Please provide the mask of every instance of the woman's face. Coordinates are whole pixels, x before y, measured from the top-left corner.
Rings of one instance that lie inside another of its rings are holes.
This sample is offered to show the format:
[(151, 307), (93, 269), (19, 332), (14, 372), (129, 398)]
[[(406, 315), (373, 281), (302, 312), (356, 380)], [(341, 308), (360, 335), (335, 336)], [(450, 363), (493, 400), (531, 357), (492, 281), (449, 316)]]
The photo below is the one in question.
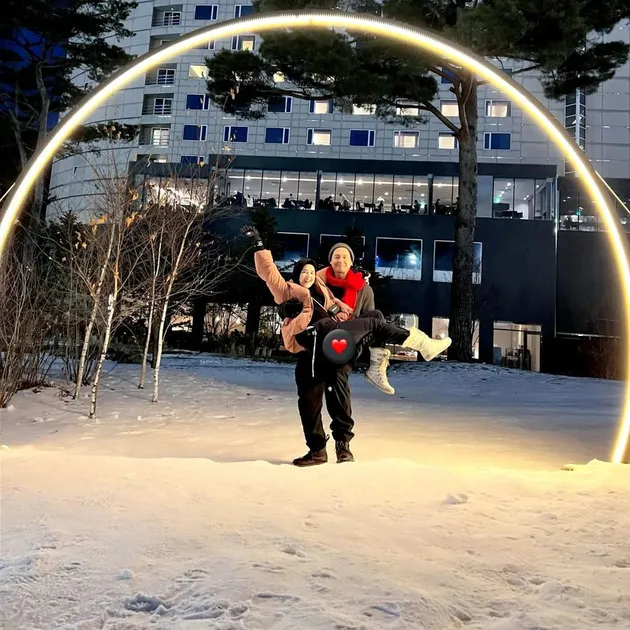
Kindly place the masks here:
[(301, 271), (299, 278), (299, 283), (302, 287), (309, 288), (314, 284), (315, 280), (315, 267), (311, 264), (306, 264)]

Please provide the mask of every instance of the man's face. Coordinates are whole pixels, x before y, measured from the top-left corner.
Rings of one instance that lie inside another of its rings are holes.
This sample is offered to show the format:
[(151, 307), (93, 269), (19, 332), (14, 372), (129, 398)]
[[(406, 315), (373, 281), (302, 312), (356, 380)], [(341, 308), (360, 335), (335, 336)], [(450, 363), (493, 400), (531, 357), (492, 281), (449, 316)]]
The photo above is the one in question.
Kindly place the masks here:
[(336, 277), (341, 279), (345, 279), (351, 267), (352, 263), (350, 255), (347, 249), (341, 247), (334, 250), (331, 260), (331, 266)]
[(306, 264), (303, 268), (300, 273), (299, 279), (299, 283), (302, 287), (306, 288), (310, 288), (314, 284), (315, 280), (315, 270), (314, 266), (310, 264)]

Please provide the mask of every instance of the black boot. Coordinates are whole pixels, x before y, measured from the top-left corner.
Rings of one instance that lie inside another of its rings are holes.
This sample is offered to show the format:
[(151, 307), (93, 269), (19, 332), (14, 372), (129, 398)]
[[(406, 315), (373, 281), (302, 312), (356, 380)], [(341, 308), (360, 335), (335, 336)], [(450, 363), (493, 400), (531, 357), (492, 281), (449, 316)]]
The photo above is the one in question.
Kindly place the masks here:
[(292, 463), (298, 467), (306, 467), (324, 464), (328, 461), (326, 448), (316, 451), (310, 451), (305, 455), (301, 457), (294, 459)]
[(337, 458), (337, 463), (354, 462), (354, 457), (349, 447), (349, 442), (341, 441), (337, 441), (335, 442)]

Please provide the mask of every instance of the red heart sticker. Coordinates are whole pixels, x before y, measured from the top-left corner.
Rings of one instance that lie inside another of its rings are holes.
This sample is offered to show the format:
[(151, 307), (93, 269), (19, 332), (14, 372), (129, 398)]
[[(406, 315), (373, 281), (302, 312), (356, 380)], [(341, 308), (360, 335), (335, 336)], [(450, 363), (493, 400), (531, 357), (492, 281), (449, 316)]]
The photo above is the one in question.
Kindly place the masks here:
[(347, 345), (347, 340), (345, 339), (333, 339), (331, 342), (332, 348), (336, 353), (340, 354), (346, 349)]

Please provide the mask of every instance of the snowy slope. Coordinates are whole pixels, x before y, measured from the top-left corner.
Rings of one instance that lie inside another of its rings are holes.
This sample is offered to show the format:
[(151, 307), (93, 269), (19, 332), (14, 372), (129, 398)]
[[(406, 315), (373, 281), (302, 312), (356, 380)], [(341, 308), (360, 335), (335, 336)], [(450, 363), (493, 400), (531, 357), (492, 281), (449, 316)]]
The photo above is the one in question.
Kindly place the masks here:
[(567, 462), (584, 463), (609, 456), (622, 389), (619, 383), (521, 373), (481, 366), (407, 364), (391, 374), (398, 395), (388, 398), (353, 376), (357, 439), (352, 443), (358, 463), (301, 470), (283, 464), (304, 451), (290, 366), (208, 357), (177, 356), (166, 359), (162, 403), (148, 403), (149, 393), (135, 389), (135, 366), (118, 366), (106, 379), (98, 422), (87, 420), (88, 400), (69, 401), (54, 388), (17, 395), (13, 410), (2, 410), (2, 545), (0, 563), (0, 613), (4, 628), (134, 629), (138, 628), (357, 629), (398, 628), (500, 630), (630, 628), (630, 467), (592, 463), (567, 473), (558, 469)]

